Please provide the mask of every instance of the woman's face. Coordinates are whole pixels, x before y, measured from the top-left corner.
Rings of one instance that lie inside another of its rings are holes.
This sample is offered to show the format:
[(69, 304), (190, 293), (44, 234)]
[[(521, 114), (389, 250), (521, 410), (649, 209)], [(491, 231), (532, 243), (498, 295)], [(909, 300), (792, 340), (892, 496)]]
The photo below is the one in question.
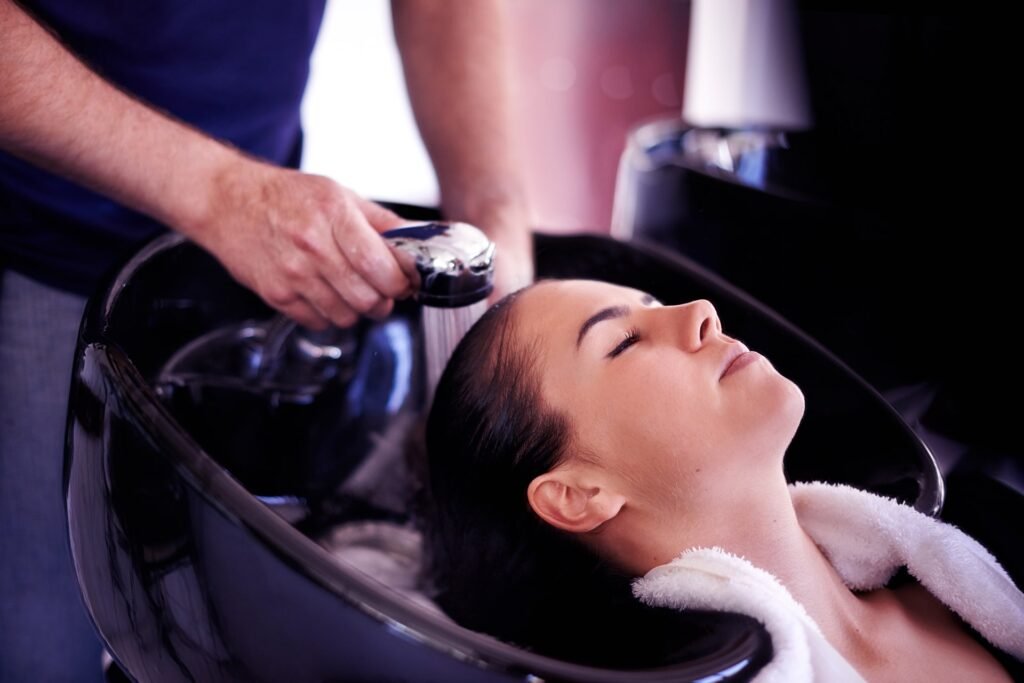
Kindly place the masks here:
[(665, 509), (682, 498), (698, 506), (706, 495), (721, 499), (722, 487), (750, 480), (766, 466), (777, 468), (803, 413), (803, 396), (797, 386), (777, 372), (768, 360), (725, 334), (713, 305), (703, 300), (667, 307), (640, 291), (595, 280), (544, 281), (522, 293), (515, 307), (514, 327), (519, 343), (533, 343), (542, 400), (569, 419), (574, 438), (569, 456), (582, 455), (613, 477), (630, 501)]

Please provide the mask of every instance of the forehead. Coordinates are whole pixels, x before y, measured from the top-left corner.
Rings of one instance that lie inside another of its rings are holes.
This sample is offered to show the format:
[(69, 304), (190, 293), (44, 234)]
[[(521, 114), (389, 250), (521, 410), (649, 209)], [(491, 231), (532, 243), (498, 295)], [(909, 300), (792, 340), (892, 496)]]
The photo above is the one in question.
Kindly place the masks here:
[(515, 311), (515, 324), (525, 339), (537, 342), (543, 351), (548, 352), (561, 348), (567, 351), (574, 351), (577, 337), (580, 327), (588, 317), (605, 307), (622, 304), (638, 305), (643, 293), (635, 289), (593, 280), (555, 280), (540, 282), (522, 294)]

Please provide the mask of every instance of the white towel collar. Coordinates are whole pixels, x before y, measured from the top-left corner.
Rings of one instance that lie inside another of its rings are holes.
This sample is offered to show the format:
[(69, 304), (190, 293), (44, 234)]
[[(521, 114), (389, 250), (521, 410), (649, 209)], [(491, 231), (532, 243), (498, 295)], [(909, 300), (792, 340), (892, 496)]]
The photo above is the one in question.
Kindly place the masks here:
[[(850, 487), (816, 482), (791, 485), (790, 489), (799, 522), (852, 590), (869, 590), (882, 587), (903, 565), (924, 587), (995, 646), (1024, 660), (1024, 597), (992, 555), (976, 541), (955, 528), (891, 499)], [(861, 677), (823, 637), (817, 625), (783, 585), (769, 573), (719, 548), (689, 548), (669, 563), (655, 568), (633, 583), (633, 593), (647, 604), (684, 609), (707, 609), (744, 613), (761, 621), (772, 638), (774, 657), (756, 676), (757, 683), (780, 681), (862, 681)]]

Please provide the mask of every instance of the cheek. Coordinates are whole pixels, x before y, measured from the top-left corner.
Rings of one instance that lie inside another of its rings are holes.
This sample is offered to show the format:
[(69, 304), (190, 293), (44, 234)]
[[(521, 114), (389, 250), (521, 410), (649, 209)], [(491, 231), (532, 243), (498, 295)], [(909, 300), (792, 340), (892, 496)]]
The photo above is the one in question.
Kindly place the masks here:
[[(654, 509), (679, 510), (681, 505), (703, 498), (706, 491), (722, 478), (720, 470), (731, 458), (722, 454), (728, 449), (735, 450), (735, 445), (727, 442), (731, 437), (728, 421), (717, 411), (715, 402), (707, 399), (706, 391), (701, 394), (677, 388), (670, 394), (664, 394), (643, 404), (623, 402), (621, 412), (607, 422), (605, 428), (609, 435), (607, 456), (626, 485), (630, 498)], [(653, 399), (664, 387), (655, 383), (650, 388), (649, 396)]]
[(749, 367), (740, 382), (717, 383), (687, 367), (655, 365), (630, 374), (628, 379), (617, 384), (615, 395), (606, 400), (615, 407), (600, 418), (607, 426), (609, 442), (624, 450), (642, 453), (651, 460), (652, 476), (677, 480), (702, 470), (706, 471), (739, 459), (744, 460), (762, 450), (776, 452), (789, 444), (803, 415), (804, 396), (795, 384), (778, 373), (768, 361), (759, 361), (760, 367)]
[(697, 379), (662, 365), (639, 369), (633, 368), (616, 384), (614, 393), (607, 398), (607, 406), (613, 406), (595, 421), (603, 424), (607, 443), (621, 451), (642, 454), (656, 474), (679, 476), (679, 470), (692, 470), (700, 466), (700, 462), (729, 430), (728, 417), (724, 411), (718, 392)]

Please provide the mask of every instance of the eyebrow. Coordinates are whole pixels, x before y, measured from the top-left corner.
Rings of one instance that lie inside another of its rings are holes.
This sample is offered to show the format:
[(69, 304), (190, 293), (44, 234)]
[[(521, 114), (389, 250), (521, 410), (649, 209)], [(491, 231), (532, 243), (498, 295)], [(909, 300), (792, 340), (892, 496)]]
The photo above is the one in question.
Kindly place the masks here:
[[(630, 310), (629, 306), (621, 305), (609, 307), (602, 309), (587, 319), (582, 325), (579, 331), (576, 346), (578, 350), (585, 335), (593, 326), (602, 321), (623, 317), (629, 314)], [(646, 305), (656, 300), (651, 294), (645, 294), (641, 300), (641, 304)]]

